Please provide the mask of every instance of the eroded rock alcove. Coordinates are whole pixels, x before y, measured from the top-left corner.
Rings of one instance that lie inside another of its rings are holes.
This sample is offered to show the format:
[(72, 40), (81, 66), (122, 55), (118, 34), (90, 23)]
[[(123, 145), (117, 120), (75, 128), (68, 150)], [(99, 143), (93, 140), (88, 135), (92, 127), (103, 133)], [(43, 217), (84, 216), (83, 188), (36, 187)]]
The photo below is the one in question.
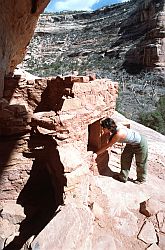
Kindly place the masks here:
[(39, 1), (33, 0), (10, 0), (8, 1), (1, 1), (0, 4), (1, 13), (0, 24), (0, 97), (4, 96), (3, 95), (4, 83), (4, 76), (8, 74), (13, 72), (16, 66), (21, 63), (25, 55), (27, 47), (33, 35), (35, 27), (37, 23), (39, 16), (44, 10), (47, 5), (51, 0), (43, 0)]

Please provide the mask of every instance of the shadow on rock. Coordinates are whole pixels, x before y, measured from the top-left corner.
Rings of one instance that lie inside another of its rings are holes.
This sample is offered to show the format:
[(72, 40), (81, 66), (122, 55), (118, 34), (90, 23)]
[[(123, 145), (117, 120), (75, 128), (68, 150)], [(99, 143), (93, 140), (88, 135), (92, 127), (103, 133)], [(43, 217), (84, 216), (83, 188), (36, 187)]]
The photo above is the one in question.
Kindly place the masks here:
[[(43, 135), (33, 135), (29, 142), (29, 149), (30, 149), (28, 157), (34, 158), (33, 166), (30, 173), (30, 177), (27, 182), (20, 194), (16, 203), (21, 204), (24, 208), (24, 212), (26, 215), (26, 219), (21, 223), (20, 228), (20, 234), (14, 238), (14, 239), (9, 245), (4, 248), (6, 250), (17, 250), (21, 249), (23, 245), (27, 242), (30, 237), (38, 235), (41, 230), (49, 223), (52, 218), (56, 215), (58, 206), (63, 204), (63, 199), (64, 187), (66, 184), (66, 180), (64, 176), (64, 169), (62, 164), (60, 160), (59, 154), (56, 148), (57, 144), (51, 137)], [(28, 151), (24, 154), (27, 155)]]

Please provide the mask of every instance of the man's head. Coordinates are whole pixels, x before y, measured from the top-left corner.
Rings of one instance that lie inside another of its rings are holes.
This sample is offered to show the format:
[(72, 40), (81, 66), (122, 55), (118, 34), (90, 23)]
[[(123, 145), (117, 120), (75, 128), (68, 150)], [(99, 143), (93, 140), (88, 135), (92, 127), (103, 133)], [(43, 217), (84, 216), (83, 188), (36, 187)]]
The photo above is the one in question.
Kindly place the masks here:
[(117, 130), (117, 126), (113, 119), (109, 118), (107, 118), (103, 120), (102, 119), (101, 124), (102, 128), (106, 130), (108, 129), (110, 133), (111, 131), (112, 135), (114, 132), (115, 134)]

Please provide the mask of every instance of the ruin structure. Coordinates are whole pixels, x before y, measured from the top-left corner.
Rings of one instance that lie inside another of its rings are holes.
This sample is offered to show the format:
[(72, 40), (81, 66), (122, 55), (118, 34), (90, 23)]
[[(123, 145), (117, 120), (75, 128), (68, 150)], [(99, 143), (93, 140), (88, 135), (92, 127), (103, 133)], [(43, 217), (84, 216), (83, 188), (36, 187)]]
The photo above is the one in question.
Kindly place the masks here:
[[(108, 162), (107, 152), (97, 163), (93, 153), (107, 140), (101, 135), (100, 119), (114, 113), (119, 84), (108, 79), (97, 79), (93, 76), (59, 76), (51, 78), (39, 78), (20, 73), (14, 72), (16, 65), (22, 61), (28, 44), (32, 36), (39, 15), (50, 0), (32, 1), (19, 0), (11, 1), (0, 1), (1, 12), (0, 23), (0, 98), (0, 124), (0, 188), (1, 214), (0, 221), (3, 231), (0, 237), (0, 248), (2, 249), (7, 246), (11, 249), (21, 249), (24, 244), (31, 244), (32, 249), (49, 249), (53, 246), (43, 247), (48, 241), (41, 237), (33, 241), (32, 236), (37, 236), (56, 214), (55, 227), (57, 231), (60, 225), (64, 236), (75, 221), (75, 229), (79, 230), (78, 239), (69, 231), (67, 243), (68, 249), (92, 249), (92, 232), (94, 219), (99, 217), (99, 209), (95, 208), (95, 218), (91, 210), (93, 205), (91, 195), (95, 188), (92, 177), (102, 171), (101, 165), (105, 167)], [(18, 202), (24, 209), (25, 216), (20, 213), (13, 222), (14, 216), (5, 205), (9, 201), (12, 212)], [(58, 234), (53, 231), (54, 237), (53, 239), (58, 249), (67, 249), (62, 240), (58, 242)], [(155, 233), (153, 238), (151, 243), (157, 243), (157, 238)], [(60, 214), (60, 206), (65, 204), (64, 208)], [(60, 215), (64, 219), (62, 224)], [(115, 249), (111, 245), (110, 249)]]
[[(107, 116), (111, 116), (114, 112), (118, 90), (118, 84), (108, 79), (97, 79), (93, 76), (67, 76), (44, 79), (29, 79), (19, 74), (16, 74), (12, 77), (5, 77), (5, 84), (4, 97), (0, 103), (0, 133), (1, 139), (0, 143), (1, 169), (1, 191), (0, 196), (1, 202), (14, 200), (23, 206), (26, 212), (26, 217), (29, 218), (29, 212), (33, 218), (41, 207), (45, 210), (45, 198), (46, 200), (46, 209), (55, 212), (58, 206), (63, 204), (74, 203), (81, 207), (90, 205), (89, 191), (90, 187), (90, 176), (95, 175), (102, 171), (101, 166), (107, 167), (108, 159), (104, 157), (99, 162), (99, 169), (93, 155), (94, 151), (101, 147), (102, 143), (106, 140), (101, 133), (100, 119)], [(44, 192), (41, 199), (40, 192)], [(40, 225), (40, 229), (44, 225)]]

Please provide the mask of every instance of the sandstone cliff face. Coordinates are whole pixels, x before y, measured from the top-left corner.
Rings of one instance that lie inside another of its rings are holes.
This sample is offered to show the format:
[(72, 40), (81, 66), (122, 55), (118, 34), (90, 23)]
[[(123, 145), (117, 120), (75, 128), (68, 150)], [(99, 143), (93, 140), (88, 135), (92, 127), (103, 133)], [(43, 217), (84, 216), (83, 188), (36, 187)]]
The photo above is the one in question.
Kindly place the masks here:
[(1, 9), (0, 18), (0, 86), (0, 96), (2, 96), (3, 90), (3, 81), (4, 75), (14, 71), (16, 65), (20, 63), (23, 59), (25, 55), (27, 46), (31, 39), (39, 16), (43, 11), (49, 2), (49, 0), (35, 1), (17, 0), (19, 1), (10, 0), (8, 1), (0, 1), (0, 11)]
[(103, 77), (111, 78), (115, 72), (119, 76), (119, 69), (124, 68), (132, 72), (133, 68), (138, 69), (146, 68), (154, 70), (156, 68), (164, 70), (164, 0), (154, 1), (155, 0), (146, 1), (136, 1), (132, 0), (127, 2), (114, 5), (91, 12), (54, 14), (52, 13), (41, 15), (36, 29), (34, 38), (29, 46), (24, 62), (24, 67), (34, 73), (40, 76), (47, 76), (55, 74), (64, 74), (73, 70), (77, 70), (83, 74), (87, 71), (94, 71)]
[(122, 24), (121, 29), (122, 37), (128, 39), (128, 37), (134, 39), (141, 35), (142, 39), (135, 45), (137, 46), (132, 46), (132, 49), (127, 52), (126, 57), (126, 62), (138, 64), (144, 66), (148, 68), (161, 68), (164, 72), (165, 62), (164, 56), (165, 52), (165, 31), (164, 33), (165, 27), (165, 4), (163, 0), (157, 1), (147, 0), (139, 2), (138, 8), (134, 11), (128, 20)]

